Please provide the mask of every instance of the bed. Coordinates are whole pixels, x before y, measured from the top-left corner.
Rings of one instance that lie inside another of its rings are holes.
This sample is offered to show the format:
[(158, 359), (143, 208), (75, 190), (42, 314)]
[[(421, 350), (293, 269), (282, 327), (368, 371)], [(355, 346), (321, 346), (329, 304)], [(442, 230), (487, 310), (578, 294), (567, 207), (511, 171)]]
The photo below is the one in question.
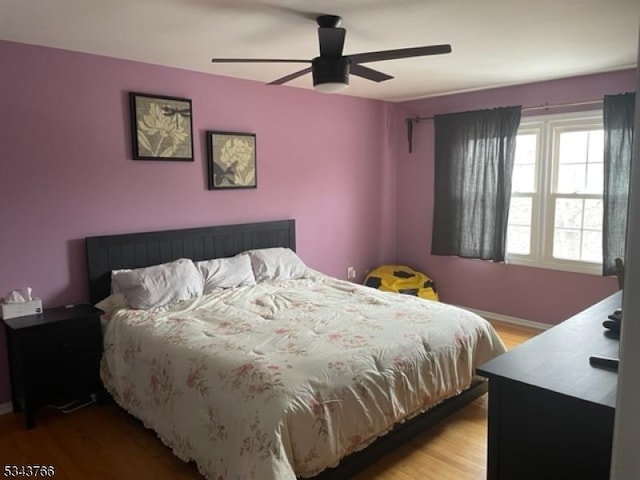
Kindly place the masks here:
[[(303, 278), (282, 278), (234, 288), (219, 289), (183, 302), (146, 310), (115, 309), (105, 326), (101, 375), (105, 386), (116, 402), (150, 428), (184, 461), (194, 461), (205, 478), (219, 480), (244, 479), (346, 478), (414, 434), (485, 392), (487, 384), (473, 375), (475, 367), (506, 350), (493, 329), (485, 320), (467, 311), (436, 302), (384, 292), (346, 282), (311, 270)], [(145, 267), (185, 258), (195, 261), (236, 256), (243, 252), (269, 248), (295, 249), (295, 220), (281, 221), (86, 238), (87, 260), (91, 301), (96, 303), (111, 295), (111, 271)]]

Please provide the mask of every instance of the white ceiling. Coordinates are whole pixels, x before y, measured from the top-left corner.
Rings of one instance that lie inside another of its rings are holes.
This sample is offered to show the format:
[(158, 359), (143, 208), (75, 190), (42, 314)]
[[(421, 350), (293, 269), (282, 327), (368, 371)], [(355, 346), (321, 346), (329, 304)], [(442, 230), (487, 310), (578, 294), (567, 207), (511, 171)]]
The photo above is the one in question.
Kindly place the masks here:
[[(319, 55), (315, 15), (322, 13), (341, 15), (347, 32), (345, 54), (445, 43), (452, 44), (453, 54), (370, 63), (366, 65), (392, 75), (394, 79), (378, 84), (351, 75), (351, 86), (343, 94), (395, 101), (628, 68), (635, 66), (640, 18), (640, 0), (251, 0), (0, 0), (0, 39), (91, 53), (258, 81), (265, 83), (303, 68), (301, 64), (211, 64), (211, 57), (255, 57), (308, 59)], [(313, 88), (309, 73), (287, 85), (305, 88)]]

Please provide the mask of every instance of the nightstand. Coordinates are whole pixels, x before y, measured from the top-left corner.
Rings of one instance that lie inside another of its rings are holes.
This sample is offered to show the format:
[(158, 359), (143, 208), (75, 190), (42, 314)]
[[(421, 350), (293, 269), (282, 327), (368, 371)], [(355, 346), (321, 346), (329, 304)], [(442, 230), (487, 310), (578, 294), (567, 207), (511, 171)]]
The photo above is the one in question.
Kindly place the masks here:
[(81, 396), (100, 393), (102, 388), (99, 376), (99, 367), (102, 351), (102, 335), (100, 321), (101, 310), (86, 303), (69, 308), (65, 307), (46, 309), (40, 314), (12, 318), (3, 321), (6, 327), (12, 395), (12, 404), (14, 412), (25, 411), (27, 428), (33, 428), (35, 424), (35, 410), (40, 406), (77, 399)]

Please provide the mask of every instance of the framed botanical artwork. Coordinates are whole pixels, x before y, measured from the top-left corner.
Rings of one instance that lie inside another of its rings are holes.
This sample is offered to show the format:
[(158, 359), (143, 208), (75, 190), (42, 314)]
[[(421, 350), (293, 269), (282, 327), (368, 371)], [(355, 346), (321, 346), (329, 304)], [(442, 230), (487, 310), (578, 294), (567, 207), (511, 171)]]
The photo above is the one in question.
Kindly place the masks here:
[(193, 161), (192, 108), (191, 100), (180, 98), (129, 92), (131, 114), (133, 159), (140, 160), (156, 160)]
[(219, 189), (257, 188), (256, 144), (256, 135), (249, 133), (207, 131), (208, 161), (208, 184), (210, 190)]

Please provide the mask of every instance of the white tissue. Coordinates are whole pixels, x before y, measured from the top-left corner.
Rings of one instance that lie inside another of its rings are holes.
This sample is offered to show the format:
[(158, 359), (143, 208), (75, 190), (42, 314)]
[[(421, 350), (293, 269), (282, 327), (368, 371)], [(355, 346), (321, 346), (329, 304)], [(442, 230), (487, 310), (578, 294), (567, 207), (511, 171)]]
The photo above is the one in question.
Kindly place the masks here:
[(33, 300), (32, 293), (32, 287), (27, 287), (21, 290), (14, 290), (8, 293), (4, 297), (4, 303), (19, 303), (31, 301)]

